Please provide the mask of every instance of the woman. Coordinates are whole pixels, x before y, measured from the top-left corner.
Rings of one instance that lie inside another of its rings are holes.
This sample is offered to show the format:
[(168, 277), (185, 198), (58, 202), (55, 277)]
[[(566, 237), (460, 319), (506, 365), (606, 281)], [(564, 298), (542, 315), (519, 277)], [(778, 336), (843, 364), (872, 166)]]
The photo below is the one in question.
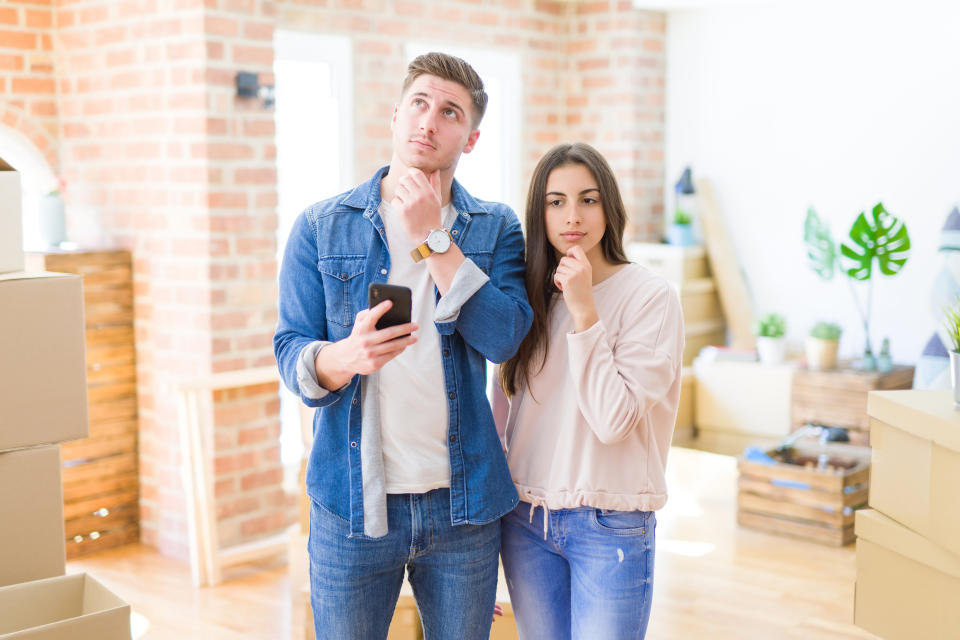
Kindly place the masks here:
[(534, 313), (533, 326), (516, 354), (499, 372), (500, 384), (511, 401), (504, 435), (509, 465), (522, 502), (502, 522), (502, 560), (521, 639), (612, 639), (643, 638), (649, 618), (653, 576), (655, 513), (667, 501), (664, 471), (679, 400), (683, 327), (679, 298), (664, 279), (627, 260), (621, 241), (627, 217), (613, 173), (604, 158), (588, 144), (562, 144), (549, 151), (535, 169), (528, 195), (526, 213), (526, 288)]

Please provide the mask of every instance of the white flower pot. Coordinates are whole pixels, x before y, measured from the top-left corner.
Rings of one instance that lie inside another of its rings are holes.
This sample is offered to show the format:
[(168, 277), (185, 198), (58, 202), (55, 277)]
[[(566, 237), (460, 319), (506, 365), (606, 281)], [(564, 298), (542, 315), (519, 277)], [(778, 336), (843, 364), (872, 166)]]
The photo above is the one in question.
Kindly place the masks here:
[(807, 363), (808, 368), (812, 370), (830, 370), (836, 368), (839, 340), (827, 340), (808, 336), (806, 340), (805, 347)]
[(783, 337), (774, 338), (770, 337), (757, 337), (756, 341), (758, 354), (760, 362), (766, 364), (779, 364), (784, 362), (786, 357), (786, 339)]
[(954, 409), (960, 409), (960, 352), (950, 351), (949, 353), (951, 376), (951, 382), (953, 391), (954, 405)]

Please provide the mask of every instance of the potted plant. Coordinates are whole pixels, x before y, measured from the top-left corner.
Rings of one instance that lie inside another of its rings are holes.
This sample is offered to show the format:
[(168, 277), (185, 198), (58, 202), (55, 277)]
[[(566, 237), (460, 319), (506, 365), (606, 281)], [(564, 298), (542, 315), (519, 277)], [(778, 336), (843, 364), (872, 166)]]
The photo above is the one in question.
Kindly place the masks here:
[(805, 344), (807, 363), (808, 368), (812, 370), (828, 370), (836, 368), (839, 339), (842, 332), (841, 327), (837, 324), (825, 322), (817, 322), (811, 330)]
[(775, 313), (769, 313), (757, 320), (754, 330), (756, 336), (757, 349), (760, 362), (767, 364), (779, 364), (784, 362), (786, 354), (786, 321), (782, 315)]
[(678, 208), (674, 214), (673, 222), (667, 227), (666, 234), (667, 243), (676, 246), (691, 246), (695, 244), (692, 225), (692, 219), (690, 215)]
[(950, 348), (949, 355), (951, 371), (951, 383), (953, 391), (954, 405), (954, 409), (960, 409), (960, 297), (952, 305), (948, 305), (944, 310), (944, 324), (950, 344)]
[[(863, 325), (865, 337), (864, 357), (854, 366), (864, 370), (876, 370), (876, 364), (870, 340), (870, 319), (872, 303), (872, 287), (875, 273), (874, 262), (883, 276), (895, 276), (908, 261), (911, 244), (906, 225), (900, 219), (890, 214), (879, 201), (873, 208), (869, 218), (864, 211), (859, 214), (849, 232), (849, 243), (835, 244), (827, 224), (821, 220), (813, 208), (809, 208), (805, 222), (804, 237), (811, 268), (824, 280), (830, 281), (835, 273), (843, 271), (847, 276), (852, 296)], [(854, 281), (866, 284), (865, 303), (861, 304), (861, 297), (857, 294)], [(841, 255), (845, 262), (841, 266)]]

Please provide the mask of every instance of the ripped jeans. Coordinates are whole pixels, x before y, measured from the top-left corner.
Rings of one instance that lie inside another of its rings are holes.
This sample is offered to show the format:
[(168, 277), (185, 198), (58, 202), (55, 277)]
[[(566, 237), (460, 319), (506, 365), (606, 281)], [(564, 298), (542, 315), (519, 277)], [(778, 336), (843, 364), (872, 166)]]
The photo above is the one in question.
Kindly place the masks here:
[(501, 554), (513, 609), (521, 640), (631, 640), (644, 638), (650, 614), (653, 582), (656, 516), (652, 511), (615, 511), (584, 507), (546, 512), (521, 500), (517, 508), (503, 517)]

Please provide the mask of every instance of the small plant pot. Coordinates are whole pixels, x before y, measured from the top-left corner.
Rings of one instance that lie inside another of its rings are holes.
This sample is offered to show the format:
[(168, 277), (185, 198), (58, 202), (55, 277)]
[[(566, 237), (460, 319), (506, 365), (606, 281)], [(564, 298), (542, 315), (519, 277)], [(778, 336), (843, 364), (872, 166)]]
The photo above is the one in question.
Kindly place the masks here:
[(954, 405), (954, 409), (960, 409), (960, 352), (950, 351), (949, 353), (951, 377), (951, 382), (953, 393)]
[(669, 224), (666, 230), (666, 239), (668, 244), (676, 246), (693, 246), (695, 242), (692, 225), (688, 224)]
[(764, 364), (780, 364), (784, 362), (786, 358), (786, 339), (783, 337), (757, 337), (756, 340), (757, 349), (760, 362)]
[(837, 365), (837, 359), (839, 340), (828, 340), (817, 338), (811, 336), (806, 339), (805, 347), (807, 363), (808, 368), (812, 370), (828, 370), (835, 369)]

